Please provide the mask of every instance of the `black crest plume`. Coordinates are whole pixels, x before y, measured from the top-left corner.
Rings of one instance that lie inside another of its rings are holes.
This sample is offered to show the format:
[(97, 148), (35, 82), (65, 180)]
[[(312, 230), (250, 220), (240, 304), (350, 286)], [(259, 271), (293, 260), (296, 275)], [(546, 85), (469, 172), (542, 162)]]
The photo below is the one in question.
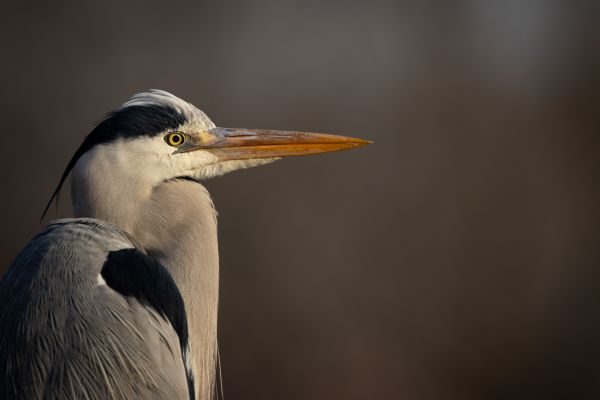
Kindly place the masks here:
[(139, 105), (125, 107), (112, 112), (88, 134), (69, 162), (41, 217), (41, 221), (55, 199), (57, 208), (62, 187), (69, 174), (83, 154), (96, 146), (112, 142), (120, 138), (131, 139), (142, 136), (151, 136), (167, 130), (176, 129), (187, 121), (185, 116), (172, 106), (153, 104)]

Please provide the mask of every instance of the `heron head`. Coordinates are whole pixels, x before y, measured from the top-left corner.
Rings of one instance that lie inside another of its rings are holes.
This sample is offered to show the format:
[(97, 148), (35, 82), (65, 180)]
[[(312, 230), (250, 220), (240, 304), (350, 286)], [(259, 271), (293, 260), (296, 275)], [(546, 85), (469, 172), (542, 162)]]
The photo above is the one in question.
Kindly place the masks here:
[(343, 150), (366, 145), (369, 141), (349, 137), (318, 133), (257, 129), (219, 128), (200, 110), (191, 104), (167, 92), (159, 90), (151, 90), (135, 95), (97, 125), (85, 139), (69, 163), (44, 213), (58, 195), (65, 180), (72, 170), (79, 180), (105, 183), (118, 178), (122, 182), (130, 182), (131, 187), (153, 187), (161, 182), (179, 178), (202, 180), (221, 175), (236, 170), (270, 163), (282, 157), (304, 155)]

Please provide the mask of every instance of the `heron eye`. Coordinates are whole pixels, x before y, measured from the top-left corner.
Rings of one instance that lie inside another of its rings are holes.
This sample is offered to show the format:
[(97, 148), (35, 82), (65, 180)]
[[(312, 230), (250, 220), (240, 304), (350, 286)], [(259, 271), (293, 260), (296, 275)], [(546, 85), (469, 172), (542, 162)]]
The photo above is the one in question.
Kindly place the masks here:
[(178, 146), (182, 145), (185, 141), (185, 135), (179, 132), (171, 132), (165, 136), (165, 141), (168, 145), (173, 146)]

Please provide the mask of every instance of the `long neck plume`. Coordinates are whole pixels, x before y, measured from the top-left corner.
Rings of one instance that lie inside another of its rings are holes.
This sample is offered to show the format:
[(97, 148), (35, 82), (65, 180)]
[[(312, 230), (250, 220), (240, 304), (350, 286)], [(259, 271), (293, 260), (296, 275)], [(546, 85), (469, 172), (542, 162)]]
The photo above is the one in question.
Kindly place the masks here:
[[(174, 180), (161, 183), (156, 186), (134, 191), (128, 190), (127, 181), (119, 182), (119, 176), (94, 181), (87, 173), (89, 169), (76, 167), (74, 171), (72, 193), (75, 215), (79, 217), (93, 217), (113, 223), (130, 233), (147, 254), (156, 258), (170, 271), (182, 294), (185, 304), (189, 327), (192, 368), (194, 373), (197, 399), (206, 400), (213, 399), (217, 356), (217, 320), (219, 277), (216, 213), (209, 195), (205, 188), (198, 183), (186, 180)], [(95, 172), (103, 167), (102, 163), (94, 163)], [(109, 176), (97, 172), (95, 177)]]

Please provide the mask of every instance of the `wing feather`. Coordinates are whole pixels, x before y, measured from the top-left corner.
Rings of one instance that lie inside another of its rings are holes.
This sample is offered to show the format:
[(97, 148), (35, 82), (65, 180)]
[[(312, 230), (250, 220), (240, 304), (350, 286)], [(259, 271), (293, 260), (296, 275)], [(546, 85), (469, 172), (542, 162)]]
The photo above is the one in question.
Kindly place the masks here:
[(0, 282), (0, 399), (62, 399), (66, 398), (97, 399), (190, 399), (189, 372), (186, 368), (187, 323), (180, 293), (165, 268), (136, 248), (128, 235), (115, 226), (94, 219), (69, 219), (55, 222), (34, 238), (16, 258)]

